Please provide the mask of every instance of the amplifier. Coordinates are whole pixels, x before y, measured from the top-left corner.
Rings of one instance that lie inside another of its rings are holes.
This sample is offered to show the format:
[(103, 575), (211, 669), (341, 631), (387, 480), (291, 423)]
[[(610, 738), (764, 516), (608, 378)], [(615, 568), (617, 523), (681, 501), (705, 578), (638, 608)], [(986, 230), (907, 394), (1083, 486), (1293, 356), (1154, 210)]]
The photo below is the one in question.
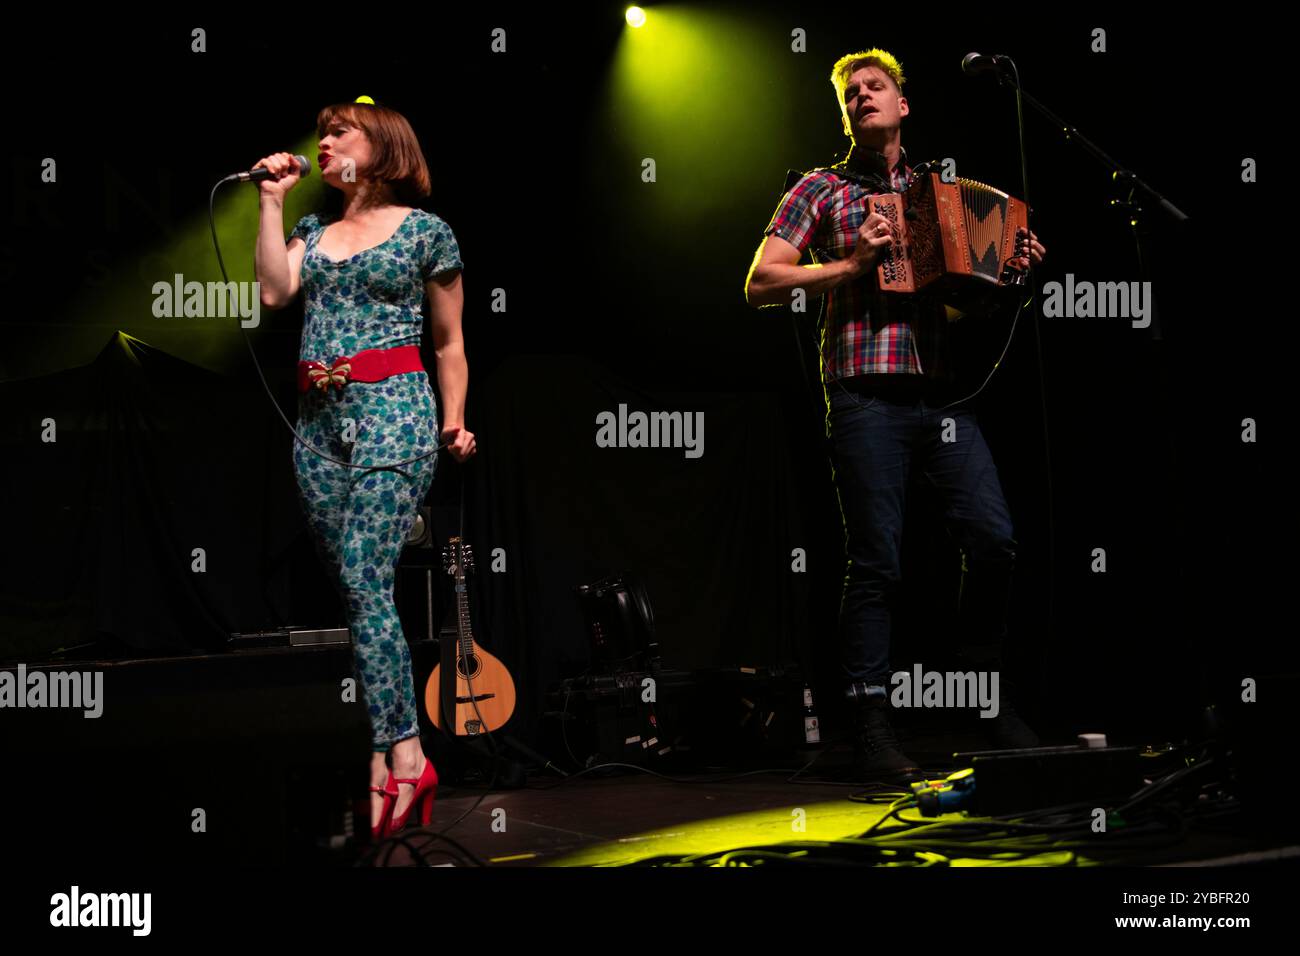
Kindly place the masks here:
[(653, 670), (629, 670), (562, 680), (547, 693), (548, 744), (581, 765), (613, 761), (647, 765), (666, 762), (681, 768), (740, 766), (787, 757), (805, 744), (803, 683), (796, 670), (782, 668), (723, 666), (690, 671), (666, 667)]

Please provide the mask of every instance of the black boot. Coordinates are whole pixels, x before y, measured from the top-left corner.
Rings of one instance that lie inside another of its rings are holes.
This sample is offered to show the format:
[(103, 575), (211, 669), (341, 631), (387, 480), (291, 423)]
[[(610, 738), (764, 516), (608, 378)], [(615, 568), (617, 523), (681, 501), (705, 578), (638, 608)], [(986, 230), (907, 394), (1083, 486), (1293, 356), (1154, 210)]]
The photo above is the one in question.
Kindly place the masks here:
[(1042, 745), (1040, 739), (1034, 731), (1018, 714), (1011, 699), (1012, 686), (1004, 677), (999, 682), (997, 716), (991, 718), (979, 717), (978, 722), (987, 742), (995, 749), (1006, 750), (1034, 748)]
[(920, 767), (900, 750), (898, 739), (888, 717), (889, 704), (884, 695), (868, 697), (856, 702), (853, 773), (856, 778), (891, 783), (925, 779)]

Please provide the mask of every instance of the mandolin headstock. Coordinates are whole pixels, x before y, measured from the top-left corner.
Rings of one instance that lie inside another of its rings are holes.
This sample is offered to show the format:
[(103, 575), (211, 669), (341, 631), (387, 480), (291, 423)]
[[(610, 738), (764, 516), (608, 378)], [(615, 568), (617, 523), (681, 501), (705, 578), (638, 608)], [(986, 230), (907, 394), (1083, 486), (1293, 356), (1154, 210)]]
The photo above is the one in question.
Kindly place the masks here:
[(474, 562), (471, 544), (464, 542), (458, 535), (449, 539), (443, 550), (443, 568), (445, 572), (459, 579), (474, 569)]

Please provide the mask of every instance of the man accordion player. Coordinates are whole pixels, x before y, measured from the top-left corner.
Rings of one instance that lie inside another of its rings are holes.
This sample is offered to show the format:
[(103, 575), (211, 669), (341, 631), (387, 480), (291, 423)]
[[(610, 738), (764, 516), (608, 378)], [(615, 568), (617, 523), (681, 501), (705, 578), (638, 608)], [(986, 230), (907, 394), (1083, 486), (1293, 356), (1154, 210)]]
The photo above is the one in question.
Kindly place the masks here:
[[(1027, 228), (1023, 204), (983, 184), (951, 183), (937, 170), (913, 171), (901, 146), (901, 120), (909, 114), (901, 65), (888, 51), (873, 49), (841, 57), (831, 70), (845, 133), (853, 143), (844, 161), (808, 172), (789, 184), (757, 250), (745, 283), (746, 300), (753, 307), (788, 304), (797, 290), (824, 298), (821, 354), (829, 443), (845, 531), (848, 562), (839, 618), (839, 639), (844, 696), (854, 715), (854, 774), (864, 780), (898, 782), (921, 778), (920, 768), (901, 749), (889, 719), (891, 605), (898, 591), (904, 503), (909, 474), (921, 473), (937, 491), (950, 532), (964, 553), (963, 614), (968, 659), (982, 670), (1000, 671), (1016, 542), (997, 472), (973, 412), (957, 393), (948, 325), (964, 302), (984, 303), (983, 290), (1016, 284), (1016, 275), (1041, 262), (1046, 250)], [(1001, 680), (997, 717), (981, 721), (993, 747), (1036, 747), (1038, 738), (1013, 709), (1007, 681)], [(806, 252), (814, 261), (799, 265)]]

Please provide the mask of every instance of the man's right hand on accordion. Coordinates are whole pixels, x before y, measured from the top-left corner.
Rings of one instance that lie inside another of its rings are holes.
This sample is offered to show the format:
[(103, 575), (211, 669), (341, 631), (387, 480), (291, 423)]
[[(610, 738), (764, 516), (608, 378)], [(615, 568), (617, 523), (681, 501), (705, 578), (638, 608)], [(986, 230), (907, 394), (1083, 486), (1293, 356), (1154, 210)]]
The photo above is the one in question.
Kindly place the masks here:
[(1024, 229), (1017, 229), (1017, 252), (1028, 253), (1007, 260), (1002, 271), (999, 284), (963, 303), (960, 309), (945, 303), (945, 312), (950, 322), (969, 316), (990, 315), (1013, 302), (1024, 287), (1031, 258), (1034, 266), (1040, 265), (1046, 252), (1045, 248), (1037, 239), (1037, 235), (1031, 232), (1026, 236)]
[(1022, 285), (1026, 277), (1024, 272), (1029, 269), (1031, 257), (1034, 266), (1041, 265), (1046, 252), (1045, 248), (1038, 240), (1036, 234), (1020, 227), (1017, 231), (1017, 257), (1010, 259), (1005, 263), (1001, 279), (1004, 284)]

